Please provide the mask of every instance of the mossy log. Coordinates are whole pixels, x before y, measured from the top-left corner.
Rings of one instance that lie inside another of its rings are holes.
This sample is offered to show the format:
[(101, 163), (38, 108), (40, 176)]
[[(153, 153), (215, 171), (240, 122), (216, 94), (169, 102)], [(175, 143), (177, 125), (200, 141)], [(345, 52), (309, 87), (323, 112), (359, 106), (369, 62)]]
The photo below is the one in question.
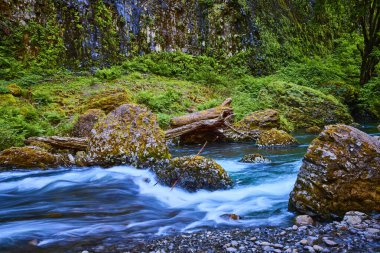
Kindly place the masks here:
[(233, 110), (230, 106), (232, 99), (228, 98), (220, 105), (216, 107), (206, 110), (201, 111), (178, 117), (172, 119), (170, 123), (171, 123), (172, 129), (167, 130), (165, 133), (165, 138), (169, 139), (181, 136), (187, 134), (202, 131), (212, 131), (216, 129), (226, 127), (226, 122), (233, 114)]
[(171, 118), (170, 124), (172, 128), (175, 128), (202, 121), (212, 119), (218, 118), (220, 116), (225, 118), (232, 114), (233, 112), (232, 108), (230, 106), (232, 99), (228, 98), (220, 105), (216, 107), (209, 109), (196, 112), (182, 116), (176, 117), (172, 119)]
[(48, 136), (50, 137), (31, 137), (24, 141), (28, 145), (34, 142), (40, 142), (48, 144), (55, 148), (60, 149), (69, 149), (83, 151), (87, 150), (88, 142), (87, 138), (66, 137), (52, 136)]

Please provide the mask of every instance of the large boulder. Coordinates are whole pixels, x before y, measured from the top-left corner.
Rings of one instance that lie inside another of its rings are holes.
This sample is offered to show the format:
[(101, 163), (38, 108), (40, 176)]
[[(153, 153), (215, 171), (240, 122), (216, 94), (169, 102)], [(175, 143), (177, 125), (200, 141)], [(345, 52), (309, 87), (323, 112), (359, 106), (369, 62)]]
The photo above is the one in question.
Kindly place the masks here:
[(131, 104), (126, 104), (119, 107), (110, 113), (104, 118), (99, 121), (93, 129), (89, 138), (88, 151), (88, 157), (91, 163), (104, 166), (109, 166), (121, 164), (130, 164), (139, 167), (149, 166), (163, 160), (171, 158), (166, 145), (164, 132), (160, 129), (155, 115), (146, 108)]
[(276, 129), (272, 129), (270, 130), (261, 132), (257, 141), (257, 144), (262, 147), (281, 147), (293, 145), (297, 145), (298, 143), (296, 139), (285, 131)]
[(313, 216), (319, 216), (323, 218), (331, 218), (342, 217), (344, 213), (350, 210), (355, 210), (365, 212), (380, 211), (380, 141), (357, 129), (350, 126), (340, 124), (336, 125), (327, 126), (321, 134), (310, 145), (305, 156), (293, 190), (290, 195), (289, 206), (290, 209)]
[(79, 116), (79, 117), (73, 128), (72, 135), (76, 137), (86, 137), (90, 136), (91, 131), (95, 125), (101, 118), (105, 117), (105, 113), (102, 110), (98, 109), (90, 109), (83, 114)]
[(278, 111), (271, 109), (265, 109), (267, 110), (262, 110), (254, 112), (248, 115), (242, 119), (242, 120), (235, 124), (235, 127), (240, 130), (251, 131), (249, 130), (266, 129), (279, 128), (280, 126), (280, 117)]
[(0, 168), (40, 168), (55, 167), (59, 165), (61, 161), (60, 157), (56, 155), (52, 154), (45, 150), (39, 147), (33, 146), (27, 146), (23, 147), (18, 147), (10, 148), (5, 150), (0, 153)]
[(217, 163), (210, 159), (200, 156), (186, 156), (172, 159), (167, 166), (155, 168), (155, 171), (160, 182), (171, 187), (177, 186), (192, 192), (200, 189), (213, 190), (230, 188), (232, 185), (232, 181), (225, 170)]

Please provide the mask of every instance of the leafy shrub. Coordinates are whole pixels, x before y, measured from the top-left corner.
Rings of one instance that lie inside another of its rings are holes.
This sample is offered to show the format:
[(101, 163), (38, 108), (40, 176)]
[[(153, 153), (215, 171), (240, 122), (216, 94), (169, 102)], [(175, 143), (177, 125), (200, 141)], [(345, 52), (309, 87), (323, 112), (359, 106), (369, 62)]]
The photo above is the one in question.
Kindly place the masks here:
[(163, 93), (157, 95), (152, 92), (148, 91), (143, 91), (137, 94), (137, 102), (145, 105), (149, 108), (154, 112), (159, 113), (173, 113), (183, 111), (189, 105), (186, 100), (183, 100), (181, 93), (171, 89)]
[(37, 103), (39, 105), (46, 105), (52, 102), (52, 99), (51, 99), (49, 94), (42, 92), (33, 92), (32, 97), (35, 103)]
[(360, 115), (361, 116), (367, 116), (376, 119), (380, 119), (380, 77), (375, 77), (377, 78), (372, 78), (369, 82), (362, 87), (359, 93), (359, 98), (358, 107)]
[(121, 68), (117, 66), (114, 67), (101, 69), (100, 69), (96, 71), (95, 76), (96, 77), (103, 80), (113, 80), (118, 78), (122, 76), (123, 72)]
[(204, 110), (212, 108), (217, 106), (221, 104), (221, 101), (217, 99), (213, 99), (209, 100), (204, 103), (200, 104), (197, 106), (197, 110)]

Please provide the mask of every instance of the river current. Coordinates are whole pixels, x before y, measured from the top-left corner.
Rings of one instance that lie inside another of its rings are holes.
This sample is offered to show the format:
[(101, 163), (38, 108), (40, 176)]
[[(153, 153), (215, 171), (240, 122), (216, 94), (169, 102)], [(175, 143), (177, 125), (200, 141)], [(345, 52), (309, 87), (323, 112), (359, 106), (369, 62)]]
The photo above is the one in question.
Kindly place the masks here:
[[(216, 160), (232, 177), (235, 185), (233, 189), (210, 192), (202, 190), (195, 193), (189, 193), (177, 187), (173, 189), (156, 183), (154, 175), (148, 170), (139, 170), (129, 166), (120, 166), (104, 169), (98, 167), (61, 169), (38, 171), (22, 170), (0, 172), (0, 253), (17, 250), (23, 251), (36, 246), (40, 249), (62, 249), (72, 244), (96, 242), (112, 243), (116, 240), (137, 241), (152, 237), (174, 233), (198, 231), (204, 229), (235, 227), (278, 226), (291, 225), (294, 214), (286, 210), (289, 194), (293, 187), (306, 150), (314, 135), (298, 133), (294, 135), (301, 144), (296, 147), (281, 149), (260, 149), (252, 143), (208, 144), (201, 154)], [(263, 164), (247, 164), (238, 162), (242, 156), (251, 153), (261, 153), (273, 162)], [(202, 145), (171, 147), (171, 153), (175, 156), (191, 155), (198, 153)], [(380, 135), (374, 125), (368, 125), (361, 130), (374, 135)], [(239, 215), (243, 218), (235, 221), (221, 217), (231, 213)]]

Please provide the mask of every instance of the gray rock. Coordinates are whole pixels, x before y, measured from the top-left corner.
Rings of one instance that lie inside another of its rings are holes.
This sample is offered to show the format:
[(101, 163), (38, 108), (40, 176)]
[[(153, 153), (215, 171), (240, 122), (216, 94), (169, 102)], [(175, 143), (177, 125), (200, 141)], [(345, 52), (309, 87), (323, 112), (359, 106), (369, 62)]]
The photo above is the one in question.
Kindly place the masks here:
[(315, 222), (314, 221), (309, 215), (298, 215), (295, 220), (295, 224), (298, 226), (311, 225)]

